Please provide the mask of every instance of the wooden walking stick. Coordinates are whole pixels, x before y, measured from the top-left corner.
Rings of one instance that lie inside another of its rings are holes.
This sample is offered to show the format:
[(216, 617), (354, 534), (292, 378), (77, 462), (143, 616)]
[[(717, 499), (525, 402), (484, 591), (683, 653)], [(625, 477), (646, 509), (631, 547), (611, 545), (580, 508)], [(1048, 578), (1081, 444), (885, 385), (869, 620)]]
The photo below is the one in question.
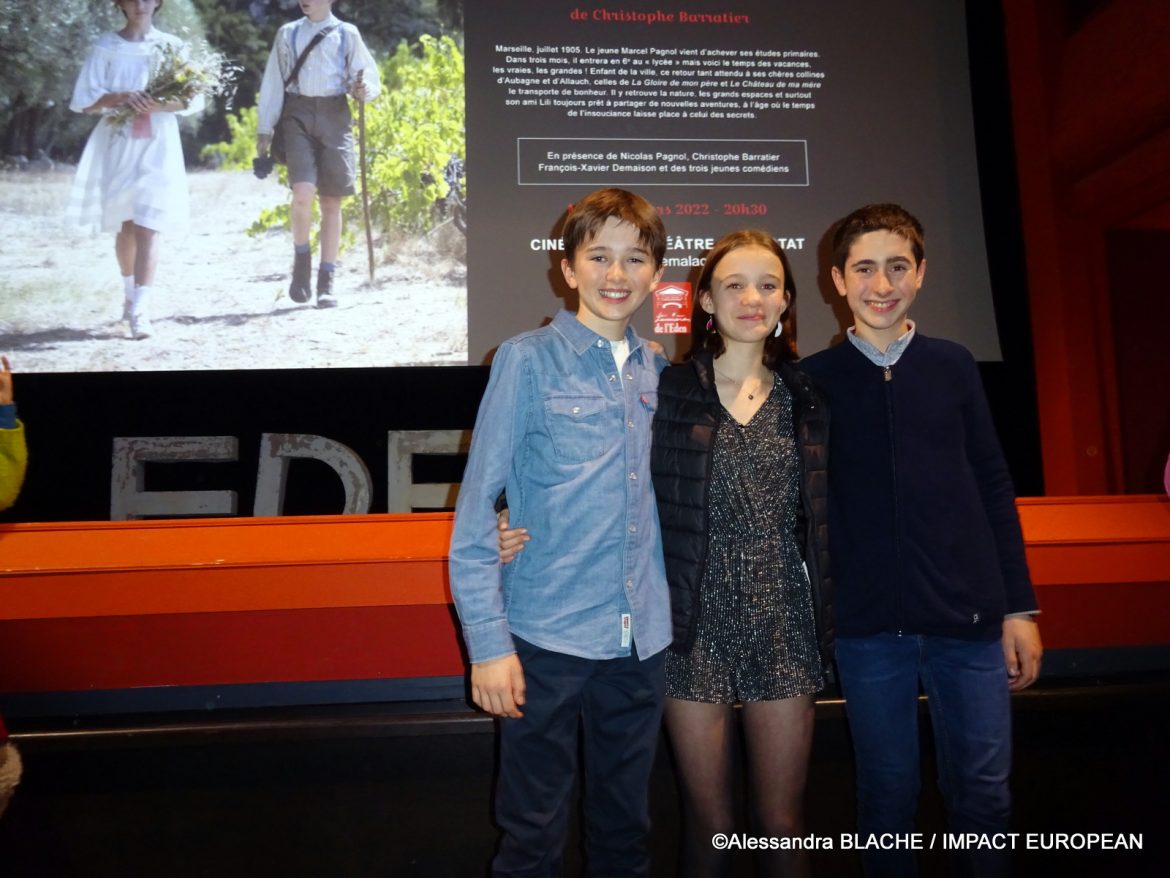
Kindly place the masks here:
[[(368, 256), (369, 281), (373, 283), (375, 275), (375, 265), (369, 201), (366, 148), (365, 101), (363, 96), (358, 101), (359, 137), (359, 154), (364, 222)], [(364, 70), (358, 70), (357, 81), (361, 84), (363, 77)]]

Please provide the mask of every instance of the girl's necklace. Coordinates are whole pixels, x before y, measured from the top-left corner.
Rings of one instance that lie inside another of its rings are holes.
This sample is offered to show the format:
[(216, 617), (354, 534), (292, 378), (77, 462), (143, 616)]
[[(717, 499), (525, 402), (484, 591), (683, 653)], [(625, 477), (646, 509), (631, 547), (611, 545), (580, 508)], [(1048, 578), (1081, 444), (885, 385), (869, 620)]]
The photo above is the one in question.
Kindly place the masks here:
[[(737, 388), (742, 388), (747, 377), (737, 380), (724, 373), (717, 368), (714, 368), (715, 373), (720, 376)], [(765, 378), (756, 377), (757, 385), (753, 392), (749, 392), (747, 395), (748, 400), (754, 401), (756, 392), (757, 393), (764, 389), (765, 382)]]

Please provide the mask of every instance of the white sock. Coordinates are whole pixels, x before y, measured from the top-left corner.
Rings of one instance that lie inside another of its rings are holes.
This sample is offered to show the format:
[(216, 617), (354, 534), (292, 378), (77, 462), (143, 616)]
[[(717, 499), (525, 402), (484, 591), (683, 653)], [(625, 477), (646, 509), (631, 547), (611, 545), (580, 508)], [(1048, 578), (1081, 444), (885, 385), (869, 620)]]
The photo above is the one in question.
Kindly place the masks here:
[(132, 314), (133, 309), (135, 282), (135, 277), (132, 275), (122, 277), (124, 290), (124, 297), (122, 311), (122, 320), (129, 320)]
[(134, 287), (131, 299), (132, 314), (135, 316), (142, 314), (145, 309), (144, 302), (149, 296), (151, 287), (140, 285)]

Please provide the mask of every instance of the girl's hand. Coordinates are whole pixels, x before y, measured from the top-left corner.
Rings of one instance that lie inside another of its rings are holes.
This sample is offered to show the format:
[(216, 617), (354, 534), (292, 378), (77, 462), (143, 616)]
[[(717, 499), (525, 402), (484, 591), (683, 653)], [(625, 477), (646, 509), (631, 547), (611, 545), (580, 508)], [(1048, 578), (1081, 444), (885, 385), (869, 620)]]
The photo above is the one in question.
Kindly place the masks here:
[(186, 108), (182, 101), (161, 102), (145, 92), (132, 92), (132, 99), (127, 102), (136, 112), (148, 114), (160, 112), (178, 112)]
[(125, 93), (125, 99), (123, 103), (128, 106), (136, 112), (141, 114), (154, 112), (162, 106), (147, 93), (143, 91), (133, 91)]
[(109, 92), (104, 94), (92, 105), (86, 108), (84, 112), (89, 113), (99, 113), (104, 110), (117, 108), (129, 105), (129, 99), (133, 92)]

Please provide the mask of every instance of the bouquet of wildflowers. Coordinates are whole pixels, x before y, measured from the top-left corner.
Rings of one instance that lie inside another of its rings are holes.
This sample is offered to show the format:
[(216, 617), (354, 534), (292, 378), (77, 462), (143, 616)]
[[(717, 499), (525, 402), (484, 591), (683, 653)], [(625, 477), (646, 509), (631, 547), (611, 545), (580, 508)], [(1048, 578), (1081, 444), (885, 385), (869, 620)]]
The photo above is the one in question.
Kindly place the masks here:
[[(159, 57), (150, 80), (143, 90), (161, 104), (178, 101), (185, 106), (198, 96), (220, 96), (230, 98), (234, 94), (236, 78), (242, 68), (228, 60), (225, 55), (212, 49), (205, 43), (196, 44), (192, 49), (165, 43), (158, 46)], [(108, 117), (112, 125), (125, 126), (135, 119), (136, 113), (130, 106), (121, 106), (112, 111)]]

